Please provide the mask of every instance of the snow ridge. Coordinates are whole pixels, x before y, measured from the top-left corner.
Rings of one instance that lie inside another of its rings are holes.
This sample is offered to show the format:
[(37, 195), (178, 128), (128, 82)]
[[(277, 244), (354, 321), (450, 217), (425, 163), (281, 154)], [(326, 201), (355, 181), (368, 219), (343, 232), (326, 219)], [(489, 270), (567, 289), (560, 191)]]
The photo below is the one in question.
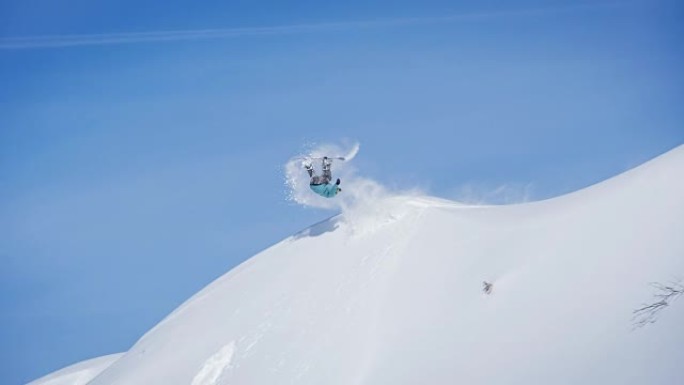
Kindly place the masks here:
[(119, 353), (95, 358), (74, 364), (29, 383), (28, 385), (86, 385), (96, 376), (123, 356), (123, 353)]

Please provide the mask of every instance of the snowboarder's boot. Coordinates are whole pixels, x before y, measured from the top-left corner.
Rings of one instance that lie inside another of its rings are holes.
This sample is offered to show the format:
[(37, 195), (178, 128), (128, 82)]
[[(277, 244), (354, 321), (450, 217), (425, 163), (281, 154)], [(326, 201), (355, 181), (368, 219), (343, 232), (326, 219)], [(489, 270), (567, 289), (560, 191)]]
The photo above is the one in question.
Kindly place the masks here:
[(339, 186), (341, 182), (342, 181), (338, 178), (337, 177), (336, 184), (338, 186)]
[(304, 167), (308, 173), (310, 177), (313, 177), (314, 170), (312, 165), (310, 161), (306, 161), (302, 163)]

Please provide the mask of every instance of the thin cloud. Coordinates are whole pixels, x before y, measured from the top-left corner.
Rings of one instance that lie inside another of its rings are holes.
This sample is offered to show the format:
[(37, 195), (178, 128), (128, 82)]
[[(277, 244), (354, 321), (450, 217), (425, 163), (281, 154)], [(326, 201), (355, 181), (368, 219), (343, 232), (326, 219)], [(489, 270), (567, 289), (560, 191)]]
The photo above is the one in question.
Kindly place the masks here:
[(450, 15), (435, 17), (398, 18), (358, 21), (336, 22), (257, 27), (191, 30), (159, 31), (126, 33), (66, 35), (0, 38), (0, 49), (5, 50), (22, 49), (55, 48), (83, 46), (144, 43), (234, 38), (253, 36), (299, 34), (377, 28), (385, 28), (434, 24), (444, 24), (460, 22), (486, 20), (503, 17), (514, 17), (535, 16), (578, 11), (603, 7), (610, 7), (627, 4), (614, 2), (546, 8)]

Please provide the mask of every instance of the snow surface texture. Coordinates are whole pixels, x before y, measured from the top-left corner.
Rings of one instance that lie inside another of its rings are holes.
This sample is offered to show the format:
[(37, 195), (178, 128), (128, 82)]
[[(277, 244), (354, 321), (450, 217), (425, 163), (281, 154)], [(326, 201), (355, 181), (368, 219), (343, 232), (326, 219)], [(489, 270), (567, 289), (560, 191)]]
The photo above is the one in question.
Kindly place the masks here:
[(123, 353), (118, 354), (114, 354), (96, 358), (85, 361), (72, 365), (41, 378), (30, 383), (27, 385), (86, 385), (91, 380), (123, 355)]
[[(684, 145), (654, 160), (598, 185), (551, 200), (508, 206), (469, 206), (429, 197), (391, 194), (379, 188), (377, 194), (363, 195), (356, 182), (375, 184), (353, 176), (345, 181), (347, 200), (317, 201), (293, 191), (297, 202), (312, 205), (339, 205), (342, 214), (313, 226), (261, 252), (200, 291), (139, 340), (126, 354), (92, 380), (91, 385), (310, 384), (380, 385), (389, 384), (679, 384), (684, 383), (684, 302), (676, 302), (660, 313), (657, 322), (633, 331), (632, 311), (653, 297), (649, 282), (665, 282), (684, 274)], [(491, 294), (482, 293), (483, 280), (494, 284)]]
[(202, 368), (194, 378), (191, 385), (215, 385), (219, 384), (218, 380), (224, 371), (230, 369), (230, 365), (235, 349), (235, 342), (231, 341), (229, 344), (223, 347), (205, 362)]

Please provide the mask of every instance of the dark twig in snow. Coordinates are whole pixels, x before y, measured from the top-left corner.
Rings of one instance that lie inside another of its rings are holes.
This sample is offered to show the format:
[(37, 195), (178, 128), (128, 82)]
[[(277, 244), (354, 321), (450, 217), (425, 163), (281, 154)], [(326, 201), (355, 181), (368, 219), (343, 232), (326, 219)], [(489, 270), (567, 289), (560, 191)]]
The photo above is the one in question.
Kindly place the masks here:
[(483, 281), (483, 292), (488, 295), (491, 294), (493, 288), (493, 284), (489, 282), (485, 281)]

